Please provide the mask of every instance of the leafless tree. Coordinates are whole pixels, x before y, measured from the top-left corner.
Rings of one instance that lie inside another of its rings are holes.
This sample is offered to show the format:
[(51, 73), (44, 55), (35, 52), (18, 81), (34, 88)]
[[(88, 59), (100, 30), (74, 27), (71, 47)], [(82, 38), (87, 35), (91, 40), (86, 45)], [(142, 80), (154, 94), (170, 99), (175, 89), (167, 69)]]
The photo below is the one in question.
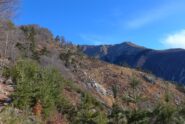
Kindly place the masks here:
[(14, 17), (16, 11), (18, 6), (18, 0), (0, 0), (0, 19), (9, 19), (13, 17)]
[[(5, 59), (10, 58), (16, 59), (15, 58), (15, 54), (13, 54), (15, 51), (15, 45), (18, 39), (18, 31), (14, 27), (12, 22), (7, 20), (11, 20), (14, 16), (18, 6), (18, 1), (20, 0), (0, 0), (0, 58), (5, 58)], [(2, 62), (0, 62), (0, 66), (4, 65), (2, 60)], [(4, 59), (0, 59), (3, 60), (5, 60)]]
[(19, 43), (25, 42), (25, 38), (23, 32), (18, 28), (12, 24), (7, 22), (6, 20), (6, 23), (3, 23), (3, 27), (1, 28), (0, 29), (0, 70), (1, 72), (1, 67), (5, 67), (3, 66), (6, 65), (6, 61), (4, 60), (11, 60), (11, 62), (15, 62), (16, 58), (18, 57), (19, 53), (18, 49), (16, 48), (16, 44)]

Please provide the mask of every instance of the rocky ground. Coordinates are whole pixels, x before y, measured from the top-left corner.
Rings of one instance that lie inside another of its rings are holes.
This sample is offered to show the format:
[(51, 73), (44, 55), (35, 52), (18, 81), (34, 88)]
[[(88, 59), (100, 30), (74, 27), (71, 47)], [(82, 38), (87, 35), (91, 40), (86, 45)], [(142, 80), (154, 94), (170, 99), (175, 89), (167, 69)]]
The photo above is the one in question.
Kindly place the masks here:
[(10, 95), (11, 95), (14, 90), (14, 85), (12, 80), (11, 79), (7, 79), (3, 77), (0, 77), (0, 104), (1, 108), (5, 105), (10, 103), (11, 101)]

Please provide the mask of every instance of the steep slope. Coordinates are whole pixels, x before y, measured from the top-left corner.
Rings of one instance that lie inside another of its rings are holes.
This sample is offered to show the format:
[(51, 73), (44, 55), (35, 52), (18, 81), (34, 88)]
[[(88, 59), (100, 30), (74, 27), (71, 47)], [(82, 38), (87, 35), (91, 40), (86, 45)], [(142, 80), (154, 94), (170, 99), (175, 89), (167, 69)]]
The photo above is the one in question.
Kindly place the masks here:
[[(136, 56), (140, 53), (144, 52), (146, 49), (143, 47), (138, 46), (129, 42), (125, 42), (125, 43), (113, 45), (96, 46), (84, 46), (83, 49), (84, 53), (90, 56), (96, 57), (97, 58), (101, 58), (101, 60), (104, 60), (113, 63), (117, 64), (121, 64), (126, 63), (132, 66), (133, 66), (137, 63), (135, 63)], [(131, 57), (132, 55), (132, 59)]]
[[(81, 90), (89, 92), (99, 100), (107, 106), (111, 107), (115, 100), (113, 94), (112, 87), (115, 85), (119, 87), (119, 92), (118, 94), (120, 101), (123, 95), (129, 94), (130, 90), (129, 84), (134, 76), (141, 82), (139, 89), (138, 89), (144, 97), (148, 98), (149, 105), (152, 105), (152, 103), (157, 103), (160, 96), (164, 96), (165, 92), (166, 83), (163, 81), (152, 76), (148, 74), (127, 68), (122, 67), (110, 64), (96, 59), (90, 58), (82, 54), (77, 46), (67, 43), (61, 44), (57, 41), (53, 40), (52, 33), (47, 30), (36, 25), (30, 25), (26, 26), (20, 26), (17, 30), (22, 33), (22, 40), (29, 34), (34, 31), (36, 33), (29, 37), (26, 42), (21, 40), (17, 41), (15, 49), (17, 52), (17, 56), (14, 58), (24, 57), (33, 59), (39, 62), (43, 66), (51, 66), (59, 70), (66, 79), (76, 82), (79, 87), (81, 87)], [(101, 55), (102, 60), (108, 60), (113, 63), (118, 63), (124, 60), (134, 67), (138, 65), (138, 61), (143, 57), (140, 57), (146, 54), (147, 58), (150, 53), (150, 56), (155, 55), (157, 51), (152, 50), (141, 47), (136, 45), (129, 42), (116, 45), (104, 46), (97, 46), (98, 53), (101, 52), (101, 54), (97, 54), (93, 53), (92, 56)], [(180, 104), (184, 98), (184, 94), (178, 91), (174, 85), (170, 85), (170, 90), (174, 95), (174, 104)], [(30, 43), (33, 47), (26, 46)], [(143, 102), (143, 103), (146, 108), (145, 102)], [(75, 102), (72, 98), (71, 101)], [(124, 58), (122, 57), (124, 52)], [(10, 53), (10, 61), (11, 59), (11, 55)], [(145, 65), (145, 60), (143, 65)], [(94, 47), (91, 48), (94, 50)], [(164, 100), (163, 98), (160, 99)], [(88, 48), (88, 46), (85, 47)]]
[(95, 59), (91, 59), (87, 58), (82, 60), (83, 64), (78, 68), (80, 69), (75, 71), (75, 75), (78, 76), (77, 79), (78, 80), (84, 85), (85, 85), (85, 89), (86, 89), (90, 91), (99, 99), (103, 101), (103, 102), (107, 104), (110, 108), (115, 101), (113, 94), (112, 87), (117, 86), (118, 90), (118, 92), (117, 96), (120, 100), (126, 95), (131, 94), (132, 88), (130, 87), (130, 83), (133, 77), (134, 77), (138, 79), (140, 83), (138, 87), (138, 93), (142, 95), (142, 97), (146, 98), (146, 102), (145, 100), (141, 101), (140, 105), (145, 108), (155, 106), (156, 103), (157, 105), (158, 100), (163, 101), (168, 85), (169, 87), (170, 92), (173, 92), (173, 103), (177, 105), (183, 102), (182, 98), (184, 98), (184, 94), (182, 93), (177, 90), (175, 85), (169, 84), (162, 80), (155, 77), (155, 76), (141, 72), (131, 69), (114, 65), (113, 65), (99, 61)]
[[(129, 94), (131, 94), (132, 88), (130, 87), (130, 83), (134, 77), (140, 81), (137, 91), (145, 100), (141, 101), (139, 105), (144, 108), (153, 107), (160, 101), (164, 101), (165, 99), (164, 97), (167, 90), (168, 90), (172, 93), (173, 101), (173, 105), (179, 105), (184, 102), (185, 95), (181, 92), (180, 92), (176, 86), (152, 75), (132, 69), (126, 67), (122, 67), (105, 62), (94, 58), (90, 58), (84, 55), (79, 52), (77, 46), (67, 46), (59, 47), (55, 46), (50, 49), (50, 44), (46, 44), (45, 48), (47, 48), (49, 53), (45, 57), (40, 55), (40, 61), (42, 65), (46, 65), (43, 63), (46, 63), (53, 66), (61, 71), (62, 75), (65, 75), (65, 77), (75, 82), (80, 87), (84, 90), (90, 93), (101, 103), (109, 108), (113, 105), (115, 101), (114, 94), (112, 89), (115, 85), (118, 89), (117, 97), (120, 104), (126, 104), (122, 100), (123, 97)], [(46, 57), (53, 58), (55, 64), (50, 63)], [(70, 101), (76, 102), (78, 98), (73, 97)], [(55, 58), (52, 52), (53, 50), (58, 51), (54, 53), (56, 57)], [(138, 51), (143, 49), (142, 47), (138, 47)]]
[(183, 83), (185, 84), (185, 77), (184, 79), (185, 73), (184, 74), (185, 64), (185, 60), (184, 58), (185, 54), (185, 50), (181, 49), (173, 49), (169, 50), (159, 51), (154, 51), (148, 54), (147, 56), (147, 60), (143, 65), (142, 67), (145, 69), (150, 70), (155, 74), (158, 76), (163, 77), (165, 79), (174, 81), (178, 82)]
[[(56, 90), (45, 90), (50, 87), (46, 86), (54, 82), (58, 85), (58, 82), (64, 85), (61, 91), (62, 100), (59, 102), (59, 106), (55, 106), (54, 113), (49, 119), (49, 121), (58, 121), (64, 123), (80, 123), (78, 119), (89, 121), (89, 120), (96, 124), (99, 124), (94, 116), (101, 119), (103, 117), (111, 122), (109, 115), (113, 111), (113, 107), (117, 105), (123, 109), (130, 112), (141, 109), (142, 110), (152, 110), (160, 103), (164, 103), (167, 101), (174, 106), (179, 106), (181, 107), (184, 102), (185, 96), (183, 88), (182, 91), (175, 85), (149, 74), (126, 67), (122, 67), (105, 62), (85, 55), (81, 52), (79, 47), (66, 42), (64, 43), (54, 39), (51, 32), (44, 28), (34, 25), (28, 25), (26, 26), (14, 27), (11, 31), (19, 32), (19, 37), (15, 37), (15, 33), (10, 33), (9, 37), (15, 41), (13, 47), (2, 49), (0, 58), (1, 62), (0, 68), (10, 68), (18, 63), (19, 59), (28, 59), (38, 64), (38, 70), (32, 69), (32, 65), (28, 63), (20, 64), (21, 72), (18, 67), (13, 69), (14, 73), (15, 74), (20, 76), (14, 76), (8, 75), (8, 78), (13, 79), (13, 85), (15, 89), (10, 94), (10, 96), (16, 92), (16, 87), (18, 81), (24, 81), (19, 83), (19, 85), (24, 84), (24, 88), (21, 90), (17, 90), (22, 94), (15, 100), (21, 100), (25, 98), (21, 95), (31, 94), (30, 93), (29, 87), (42, 89), (42, 95), (44, 96)], [(129, 56), (132, 56), (140, 58), (141, 53), (149, 53), (147, 51), (152, 54), (153, 51), (128, 42), (121, 45), (123, 46), (118, 45), (113, 49), (114, 46), (102, 46), (97, 49), (103, 54), (107, 56), (111, 49), (111, 53), (110, 58), (116, 51), (119, 57), (122, 55), (118, 53), (122, 50), (122, 51), (135, 67), (138, 63), (133, 61)], [(38, 103), (42, 108), (42, 105), (46, 107), (45, 104), (36, 99), (27, 101), (30, 105), (30, 109)], [(49, 73), (49, 76), (45, 77), (48, 72), (44, 69), (49, 67), (54, 68), (60, 72), (59, 75), (51, 75), (54, 73)], [(33, 85), (32, 79), (39, 78), (38, 82)], [(63, 76), (65, 80), (57, 80), (60, 74)], [(166, 95), (170, 95), (170, 100), (166, 100)], [(111, 58), (112, 62), (116, 61), (118, 58)], [(6, 37), (2, 37), (2, 41), (6, 41)], [(33, 96), (30, 97), (35, 99), (35, 91)], [(44, 84), (43, 90), (41, 85), (38, 83)], [(6, 42), (0, 42), (6, 46)], [(4, 50), (9, 51), (5, 55)], [(56, 99), (56, 94), (52, 97)], [(25, 88), (24, 94), (21, 93)], [(52, 88), (56, 88), (54, 84)], [(9, 41), (10, 47), (12, 44)], [(7, 71), (9, 74), (11, 71)], [(46, 82), (50, 80), (50, 83)], [(104, 116), (100, 115), (103, 113)], [(37, 89), (36, 91), (41, 91)], [(42, 113), (40, 109), (40, 114)], [(101, 124), (106, 124), (105, 122)]]
[[(17, 53), (14, 59), (11, 58), (11, 52), (9, 58), (12, 61), (17, 58), (24, 57), (33, 59), (37, 61), (43, 66), (51, 66), (55, 68), (61, 72), (65, 79), (71, 80), (76, 83), (82, 90), (90, 92), (90, 93), (107, 106), (111, 107), (114, 102), (112, 87), (115, 85), (119, 87), (119, 98), (122, 98), (123, 94), (130, 94), (129, 84), (134, 76), (141, 82), (138, 90), (143, 94), (143, 96), (148, 98), (148, 102), (152, 105), (152, 103), (158, 102), (157, 100), (160, 96), (164, 96), (166, 84), (163, 80), (155, 78), (154, 76), (141, 72), (135, 70), (114, 65), (101, 61), (97, 59), (90, 58), (82, 54), (78, 47), (67, 42), (62, 44), (58, 41), (54, 40), (52, 34), (48, 29), (40, 27), (36, 25), (28, 25), (26, 26), (21, 26), (17, 28), (11, 30), (19, 30), (20, 33), (22, 33), (20, 40), (15, 42), (16, 46), (14, 49)], [(163, 52), (165, 55), (168, 53), (171, 58), (171, 53), (177, 52), (182, 50), (156, 51), (138, 46), (134, 44), (129, 42), (124, 43), (115, 45), (99, 46), (96, 47), (92, 46), (84, 46), (85, 51), (89, 51), (88, 48), (92, 50), (92, 56), (96, 56), (110, 62), (119, 64), (125, 62), (129, 64), (133, 67), (137, 67), (139, 65), (143, 67), (147, 66), (147, 62), (151, 63), (147, 60), (154, 61), (151, 59), (157, 55), (157, 53), (161, 55)], [(180, 104), (184, 98), (184, 94), (176, 90), (176, 86), (170, 84), (170, 90), (174, 95), (174, 102), (179, 101), (175, 104)], [(23, 41), (27, 35), (29, 35), (27, 41)], [(154, 65), (159, 62), (160, 59), (157, 58), (158, 61), (154, 62)], [(26, 46), (30, 43), (32, 47)], [(141, 58), (148, 58), (141, 61)], [(94, 53), (95, 50), (98, 53)], [(165, 60), (168, 58), (166, 57)]]
[[(44, 63), (51, 65), (60, 70), (65, 77), (74, 81), (84, 90), (89, 91), (99, 100), (107, 106), (111, 107), (115, 100), (113, 97), (113, 93), (112, 88), (115, 85), (119, 87), (119, 98), (121, 98), (131, 90), (129, 85), (133, 77), (136, 77), (141, 83), (138, 90), (144, 97), (148, 98), (147, 103), (143, 102), (145, 108), (147, 105), (151, 106), (158, 102), (158, 99), (164, 100), (164, 96), (166, 91), (167, 86), (166, 82), (150, 74), (145, 73), (131, 69), (126, 67), (122, 67), (110, 64), (106, 62), (101, 61), (97, 59), (91, 58), (82, 54), (76, 46), (66, 45), (59, 47), (57, 45), (53, 45), (51, 50), (51, 44), (47, 44), (42, 48), (47, 48), (49, 54), (40, 56), (40, 61), (42, 65), (46, 65)], [(131, 51), (127, 52), (127, 50), (123, 49), (125, 53), (129, 56), (135, 54), (137, 57), (136, 51), (140, 53), (140, 54), (151, 50), (140, 47), (129, 43), (125, 43), (123, 47), (129, 49), (133, 47), (138, 49), (134, 49)], [(170, 84), (169, 88), (172, 93), (173, 91), (174, 97), (174, 103), (179, 104), (183, 102), (184, 94), (178, 91), (175, 85)], [(118, 45), (117, 48), (117, 52), (123, 48)], [(51, 57), (54, 61), (54, 63), (48, 61)]]
[[(125, 43), (113, 45), (97, 46), (82, 46), (84, 53), (92, 57), (95, 57), (100, 59), (111, 63), (125, 66), (126, 65), (136, 68), (141, 68), (144, 70), (151, 72), (157, 76), (162, 78), (166, 80), (174, 81), (180, 83), (185, 83), (185, 75), (184, 71), (185, 65), (185, 50), (181, 49), (158, 50), (154, 50), (138, 46), (134, 44), (129, 42), (125, 42)], [(102, 49), (106, 49), (104, 51), (106, 50), (106, 55), (105, 52), (102, 52)]]

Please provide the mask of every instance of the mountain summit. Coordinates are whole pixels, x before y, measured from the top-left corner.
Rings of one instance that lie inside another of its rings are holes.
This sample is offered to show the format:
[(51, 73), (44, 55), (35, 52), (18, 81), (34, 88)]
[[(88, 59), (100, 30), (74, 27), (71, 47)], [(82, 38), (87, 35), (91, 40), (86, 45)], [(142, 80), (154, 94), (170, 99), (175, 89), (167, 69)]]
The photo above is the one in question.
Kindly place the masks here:
[(124, 66), (127, 65), (134, 68), (140, 68), (146, 71), (152, 72), (154, 74), (166, 80), (174, 81), (183, 84), (185, 84), (185, 50), (183, 49), (176, 49), (160, 50), (156, 50), (143, 47), (135, 44), (131, 42), (124, 42), (120, 44), (110, 45), (89, 46), (82, 46), (83, 52), (88, 55), (92, 57), (95, 57), (105, 61), (108, 62), (115, 64)]

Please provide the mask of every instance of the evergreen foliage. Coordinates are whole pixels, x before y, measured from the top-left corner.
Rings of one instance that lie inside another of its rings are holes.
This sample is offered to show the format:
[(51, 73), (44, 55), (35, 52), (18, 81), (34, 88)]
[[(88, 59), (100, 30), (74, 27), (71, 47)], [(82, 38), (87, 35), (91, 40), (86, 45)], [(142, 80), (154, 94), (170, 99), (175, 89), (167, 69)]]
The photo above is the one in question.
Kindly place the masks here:
[(87, 93), (82, 93), (81, 102), (80, 106), (78, 107), (78, 111), (76, 117), (75, 116), (75, 121), (72, 123), (77, 124), (107, 124), (108, 120), (105, 113), (101, 110), (101, 106), (100, 103), (89, 94)]
[(46, 116), (50, 115), (53, 110), (57, 107), (60, 101), (61, 96), (62, 84), (64, 84), (64, 80), (59, 72), (53, 69), (45, 68), (41, 67), (35, 62), (31, 60), (19, 60), (15, 66), (5, 71), (6, 76), (11, 76), (15, 82), (16, 84), (15, 88), (16, 88), (15, 92), (12, 96), (13, 100), (13, 104), (17, 107), (21, 109), (29, 109), (33, 107), (36, 103), (39, 99), (40, 100), (43, 107), (43, 112), (45, 116)]

